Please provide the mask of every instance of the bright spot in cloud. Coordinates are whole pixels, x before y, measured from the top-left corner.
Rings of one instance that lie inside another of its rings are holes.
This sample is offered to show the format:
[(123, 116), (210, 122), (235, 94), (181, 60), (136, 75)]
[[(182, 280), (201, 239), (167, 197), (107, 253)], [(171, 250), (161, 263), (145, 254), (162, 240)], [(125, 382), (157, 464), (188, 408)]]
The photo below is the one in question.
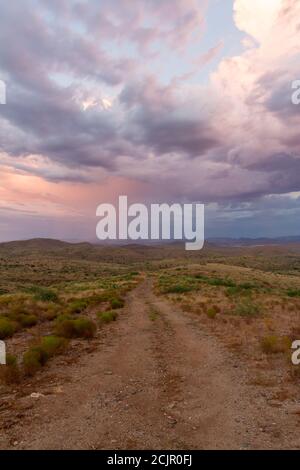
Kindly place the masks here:
[(247, 33), (260, 42), (266, 39), (276, 22), (280, 10), (282, 6), (282, 0), (236, 0), (234, 5), (235, 19), (236, 24), (239, 29)]

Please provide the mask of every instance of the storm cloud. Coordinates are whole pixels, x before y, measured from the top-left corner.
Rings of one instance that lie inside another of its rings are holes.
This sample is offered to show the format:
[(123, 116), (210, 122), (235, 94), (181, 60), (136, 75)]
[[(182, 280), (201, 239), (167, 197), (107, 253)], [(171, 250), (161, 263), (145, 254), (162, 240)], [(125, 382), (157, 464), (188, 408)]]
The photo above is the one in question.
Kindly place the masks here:
[(263, 201), (268, 197), (290, 198), (295, 203), (294, 193), (300, 192), (300, 108), (291, 103), (291, 85), (293, 80), (300, 79), (300, 53), (299, 49), (300, 5), (298, 0), (234, 0), (230, 2), (235, 38), (239, 38), (239, 48), (232, 52), (230, 39), (209, 22), (223, 7), (207, 0), (67, 0), (25, 0), (21, 2), (2, 2), (0, 9), (0, 78), (7, 84), (7, 105), (0, 105), (0, 165), (2, 170), (1, 193), (5, 207), (10, 204), (10, 193), (14, 178), (27, 189), (27, 182), (38, 179), (41, 185), (54, 184), (54, 188), (78, 184), (84, 186), (83, 193), (90, 191), (89, 204), (97, 204), (94, 184), (100, 187), (109, 179), (121, 180), (126, 187), (139, 188), (139, 197), (150, 198), (149, 191), (166, 199), (195, 200), (220, 206), (246, 202)]

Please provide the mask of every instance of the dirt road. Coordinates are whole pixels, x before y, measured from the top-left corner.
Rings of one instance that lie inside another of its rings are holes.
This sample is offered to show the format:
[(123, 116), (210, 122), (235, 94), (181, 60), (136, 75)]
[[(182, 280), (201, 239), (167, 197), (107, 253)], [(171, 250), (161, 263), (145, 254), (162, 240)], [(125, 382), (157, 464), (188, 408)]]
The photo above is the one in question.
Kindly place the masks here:
[[(127, 305), (116, 322), (105, 327), (94, 341), (92, 352), (83, 354), (79, 360), (66, 366), (65, 361), (58, 358), (49, 366), (49, 383), (36, 384), (36, 392), (41, 394), (33, 397), (25, 391), (24, 396), (19, 399), (19, 415), (8, 412), (1, 431), (0, 448), (33, 449), (239, 449), (287, 447), (288, 436), (278, 436), (278, 442), (271, 426), (276, 410), (265, 410), (263, 401), (252, 393), (247, 385), (243, 368), (213, 337), (202, 331), (200, 321), (197, 317), (181, 312), (165, 300), (154, 296), (151, 281), (147, 280), (129, 294)], [(284, 416), (279, 416), (277, 422), (284, 420)]]

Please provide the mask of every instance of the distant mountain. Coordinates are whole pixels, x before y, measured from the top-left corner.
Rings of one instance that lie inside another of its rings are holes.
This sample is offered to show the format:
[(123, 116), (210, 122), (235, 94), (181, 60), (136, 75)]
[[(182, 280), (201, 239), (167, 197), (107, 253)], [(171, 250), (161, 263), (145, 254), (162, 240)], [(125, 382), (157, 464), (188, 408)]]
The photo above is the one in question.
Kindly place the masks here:
[(58, 258), (79, 259), (88, 261), (103, 262), (119, 262), (126, 263), (128, 259), (137, 261), (148, 259), (157, 260), (165, 258), (201, 258), (210, 252), (214, 252), (220, 254), (229, 255), (240, 250), (255, 249), (259, 251), (264, 250), (290, 250), (300, 252), (300, 236), (298, 237), (262, 238), (253, 239), (249, 238), (232, 239), (234, 238), (213, 238), (206, 240), (203, 250), (196, 252), (185, 251), (184, 243), (171, 241), (167, 243), (146, 243), (129, 242), (121, 244), (78, 242), (69, 242), (52, 239), (41, 238), (26, 240), (0, 243), (0, 262), (4, 260), (8, 257), (21, 257), (23, 256), (37, 258), (43, 257), (50, 258)]
[(257, 238), (221, 238), (223, 237), (217, 238), (209, 238), (208, 241), (210, 243), (219, 246), (239, 247), (246, 246), (254, 246), (277, 245), (283, 245), (296, 243), (300, 243), (300, 236), (286, 236), (288, 237), (283, 237), (269, 238), (265, 237)]

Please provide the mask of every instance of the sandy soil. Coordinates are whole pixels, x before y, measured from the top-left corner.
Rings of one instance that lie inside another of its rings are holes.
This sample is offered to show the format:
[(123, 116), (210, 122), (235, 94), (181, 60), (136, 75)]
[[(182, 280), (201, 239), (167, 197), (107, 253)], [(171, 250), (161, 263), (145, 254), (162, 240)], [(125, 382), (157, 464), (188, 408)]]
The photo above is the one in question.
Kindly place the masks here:
[(263, 393), (248, 384), (247, 371), (236, 355), (229, 353), (216, 338), (203, 329), (200, 319), (188, 313), (184, 313), (164, 299), (154, 296), (151, 280), (146, 280), (129, 294), (127, 304), (116, 322), (103, 328), (92, 343), (87, 345), (78, 360), (66, 357), (56, 358), (34, 383), (25, 384), (21, 394), (17, 389), (14, 395), (4, 397), (0, 405), (0, 448), (29, 449), (244, 449), (299, 448), (299, 440), (296, 433), (298, 417), (268, 404)]

